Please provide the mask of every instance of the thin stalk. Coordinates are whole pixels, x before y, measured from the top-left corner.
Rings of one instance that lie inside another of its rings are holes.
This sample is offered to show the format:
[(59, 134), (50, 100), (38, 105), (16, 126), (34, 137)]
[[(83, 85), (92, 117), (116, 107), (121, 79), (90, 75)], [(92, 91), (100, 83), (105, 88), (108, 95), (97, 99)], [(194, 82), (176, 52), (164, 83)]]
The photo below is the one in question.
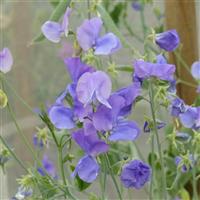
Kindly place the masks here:
[(102, 199), (104, 200), (105, 198), (106, 185), (107, 173), (105, 164), (105, 160), (103, 156), (103, 164), (102, 162), (104, 171), (103, 176), (103, 181), (102, 194)]
[(11, 85), (7, 79), (0, 74), (0, 76), (2, 80), (2, 82), (3, 80), (5, 84), (12, 90), (12, 94), (14, 94), (19, 100), (29, 111), (35, 115), (37, 115), (33, 110), (30, 105), (29, 105), (24, 101), (22, 97), (20, 97), (16, 91)]
[[(198, 198), (197, 187), (196, 172), (196, 166), (194, 165), (192, 169), (192, 180), (193, 194), (193, 200), (197, 200)], [(193, 160), (195, 160), (194, 155), (196, 147), (196, 145), (194, 145), (194, 146)]]
[(191, 87), (196, 88), (197, 86), (193, 84), (183, 80), (179, 79), (178, 78), (177, 84), (180, 83), (184, 84)]
[(91, 17), (90, 8), (90, 0), (87, 0), (87, 4), (88, 12), (88, 19), (92, 18)]
[(32, 148), (31, 147), (30, 143), (28, 141), (22, 132), (17, 122), (13, 112), (9, 103), (7, 105), (8, 110), (13, 121), (16, 127), (17, 131), (17, 132), (20, 136), (22, 139), (24, 143), (31, 153), (35, 159), (36, 161), (37, 159), (37, 154), (36, 156)]
[(11, 148), (10, 150), (10, 148), (6, 142), (0, 134), (0, 140), (5, 147), (16, 161), (28, 174), (28, 171), (26, 167), (25, 167), (23, 163), (12, 150)]
[(164, 195), (164, 199), (167, 199), (166, 186), (166, 176), (164, 170), (164, 163), (161, 147), (160, 143), (159, 136), (157, 128), (156, 119), (155, 109), (154, 94), (152, 83), (150, 83), (150, 89), (149, 87), (150, 91), (150, 103), (152, 118), (153, 119), (154, 133), (156, 138), (158, 150), (159, 155), (161, 164), (161, 168), (162, 178), (161, 177), (162, 183), (162, 192)]
[(120, 200), (122, 200), (123, 199), (118, 185), (112, 170), (109, 159), (107, 154), (105, 154), (105, 158), (107, 166), (110, 172), (111, 177), (115, 186), (117, 192)]

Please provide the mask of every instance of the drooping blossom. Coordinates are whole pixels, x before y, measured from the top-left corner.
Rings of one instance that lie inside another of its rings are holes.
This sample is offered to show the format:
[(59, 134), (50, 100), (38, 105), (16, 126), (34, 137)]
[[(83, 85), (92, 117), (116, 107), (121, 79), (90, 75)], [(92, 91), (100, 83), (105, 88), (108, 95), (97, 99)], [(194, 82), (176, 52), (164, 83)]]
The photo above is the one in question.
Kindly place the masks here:
[(38, 169), (37, 169), (39, 173), (41, 176), (45, 176), (46, 174), (46, 173), (53, 178), (57, 178), (57, 174), (55, 165), (54, 164), (49, 158), (46, 154), (43, 156), (43, 158), (42, 162), (43, 168), (42, 167), (38, 167)]
[(147, 79), (151, 77), (155, 77), (159, 79), (169, 81), (173, 80), (173, 75), (175, 71), (175, 66), (171, 64), (161, 63), (154, 63), (146, 62), (142, 60), (137, 60), (133, 62), (134, 70), (134, 77), (136, 77), (142, 80), (145, 79)]
[(52, 42), (56, 43), (60, 42), (62, 34), (63, 36), (63, 33), (66, 37), (68, 34), (69, 17), (71, 13), (71, 8), (67, 7), (66, 11), (64, 15), (62, 23), (60, 23), (52, 21), (47, 21), (43, 24), (41, 28), (42, 32), (46, 38)]
[[(143, 131), (146, 133), (151, 132), (153, 129), (153, 124), (152, 124), (147, 121), (146, 120), (144, 124)], [(157, 127), (156, 125), (157, 129), (161, 129), (166, 126), (166, 123), (161, 121), (157, 121), (156, 124), (157, 122)]]
[(200, 107), (195, 107), (187, 106), (186, 111), (179, 115), (180, 120), (183, 125), (187, 128), (198, 129), (200, 128)]
[(181, 171), (184, 173), (189, 172), (187, 171), (191, 170), (195, 163), (195, 160), (193, 155), (191, 154), (190, 154), (187, 159), (184, 159), (180, 156), (176, 156), (175, 158), (175, 162), (176, 166), (181, 166)]
[(192, 76), (197, 80), (200, 80), (200, 61), (197, 61), (193, 63), (191, 69)]
[(85, 122), (84, 127), (84, 129), (80, 129), (72, 134), (72, 137), (75, 141), (82, 149), (85, 153), (85, 154), (79, 161), (72, 175), (74, 178), (77, 174), (84, 182), (90, 183), (94, 181), (97, 177), (99, 173), (100, 169), (100, 167), (95, 158), (97, 156), (108, 151), (109, 146), (102, 140), (100, 139), (99, 138), (93, 126), (90, 122)]
[(176, 99), (173, 99), (170, 106), (171, 114), (171, 115), (175, 117), (179, 117), (180, 114), (185, 112), (186, 108), (186, 106), (183, 100), (179, 98), (174, 98)]
[(111, 105), (112, 109), (110, 109), (103, 105), (98, 106), (96, 111), (92, 116), (93, 124), (95, 128), (99, 131), (109, 131), (110, 133), (109, 137), (107, 138), (111, 141), (116, 141), (123, 140), (125, 141), (134, 140), (139, 136), (140, 130), (138, 126), (135, 122), (127, 120), (125, 117), (130, 113), (132, 105), (137, 96), (140, 94), (140, 86), (136, 83), (135, 83), (112, 94), (108, 100), (109, 104)]
[(160, 48), (170, 52), (176, 49), (178, 46), (180, 42), (180, 39), (178, 34), (176, 30), (174, 28), (173, 30), (169, 30), (162, 33), (156, 34), (155, 43), (156, 41), (156, 43)]
[(123, 184), (126, 188), (132, 188), (141, 189), (145, 184), (146, 183), (150, 180), (151, 174), (151, 169), (149, 165), (140, 160), (133, 160), (124, 166), (121, 173), (120, 178)]
[(140, 2), (137, 0), (133, 0), (132, 4), (131, 5), (133, 9), (137, 11), (141, 11), (142, 10), (142, 6), (141, 2)]
[(3, 48), (2, 52), (1, 50), (0, 53), (0, 72), (5, 73), (9, 72), (11, 70), (13, 63), (13, 58), (11, 53), (9, 49), (7, 48)]
[(97, 55), (106, 55), (111, 54), (115, 52), (121, 48), (121, 44), (119, 38), (118, 40), (117, 36), (112, 33), (108, 33), (103, 36), (100, 36), (100, 33), (102, 26), (103, 23), (101, 19), (97, 17), (93, 18), (84, 20), (83, 24), (79, 27), (77, 29), (77, 39), (79, 44), (84, 51), (87, 51), (92, 48), (94, 49), (94, 54)]
[(111, 93), (112, 85), (111, 81), (109, 77), (105, 72), (101, 71), (97, 71), (92, 73), (91, 72), (87, 72), (85, 73), (79, 78), (76, 89), (77, 96), (79, 101), (85, 105), (85, 106), (97, 100), (97, 101), (106, 106), (109, 108), (111, 108), (110, 104), (108, 103), (108, 99)]

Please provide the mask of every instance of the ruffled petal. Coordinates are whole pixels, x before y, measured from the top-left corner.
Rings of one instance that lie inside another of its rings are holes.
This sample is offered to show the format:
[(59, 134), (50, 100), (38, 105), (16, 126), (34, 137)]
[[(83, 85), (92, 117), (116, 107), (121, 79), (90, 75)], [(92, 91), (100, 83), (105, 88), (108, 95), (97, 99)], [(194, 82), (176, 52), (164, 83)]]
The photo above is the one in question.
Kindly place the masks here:
[(112, 33), (108, 33), (103, 36), (97, 39), (96, 43), (95, 50), (94, 54), (97, 55), (107, 55), (111, 54), (115, 52), (121, 48), (121, 44), (120, 41), (117, 36), (116, 36)]
[(75, 127), (75, 124), (73, 120), (73, 113), (71, 109), (61, 105), (53, 105), (50, 109), (48, 114), (51, 121), (54, 126), (59, 129), (71, 129)]

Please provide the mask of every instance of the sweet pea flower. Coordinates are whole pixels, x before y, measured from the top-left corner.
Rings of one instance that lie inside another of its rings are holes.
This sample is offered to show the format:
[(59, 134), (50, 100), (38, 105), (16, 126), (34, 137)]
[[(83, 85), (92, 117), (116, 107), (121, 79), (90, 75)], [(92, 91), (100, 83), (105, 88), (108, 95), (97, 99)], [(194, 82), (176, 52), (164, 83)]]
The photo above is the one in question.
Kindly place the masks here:
[(134, 77), (136, 77), (142, 80), (145, 79), (147, 79), (151, 77), (155, 77), (162, 80), (170, 81), (173, 79), (173, 75), (175, 71), (175, 66), (171, 64), (159, 63), (154, 63), (146, 62), (142, 60), (137, 60), (133, 62), (134, 70)]
[[(89, 72), (94, 72), (94, 69), (90, 66), (87, 65), (81, 61), (79, 57), (72, 57), (70, 58), (66, 58), (64, 61), (65, 64), (69, 74), (72, 81), (72, 83), (68, 84), (66, 88), (57, 98), (55, 102), (50, 108), (48, 112), (48, 115), (52, 123), (56, 128), (61, 129), (71, 129), (75, 127), (75, 120), (76, 118), (82, 121), (84, 117), (89, 113), (92, 108), (89, 106), (84, 107), (81, 102), (78, 101), (77, 95), (76, 93), (77, 83), (79, 79), (84, 73)], [(64, 105), (64, 101), (67, 94), (68, 94), (72, 97), (73, 103), (73, 109), (68, 106)]]
[(175, 158), (175, 162), (176, 166), (180, 166), (179, 165), (181, 166), (181, 171), (184, 173), (189, 172), (187, 171), (191, 170), (195, 163), (194, 156), (191, 154), (190, 154), (187, 159), (188, 159), (187, 164), (186, 164), (181, 156), (176, 156)]
[(186, 108), (186, 106), (183, 100), (179, 98), (174, 98), (176, 99), (173, 99), (170, 106), (171, 114), (173, 117), (179, 117), (180, 114), (185, 112)]
[(155, 41), (156, 43), (160, 48), (170, 52), (176, 49), (178, 46), (180, 42), (179, 36), (176, 30), (174, 28), (173, 30), (169, 30), (165, 32), (157, 34), (156, 35)]
[(46, 38), (52, 42), (57, 43), (59, 43), (63, 34), (67, 37), (68, 33), (69, 17), (71, 13), (71, 8), (67, 7), (66, 11), (64, 15), (63, 20), (61, 24), (57, 22), (51, 21), (47, 21), (43, 24), (41, 28), (42, 32)]
[(100, 169), (100, 168), (95, 158), (97, 156), (108, 151), (109, 147), (104, 141), (99, 139), (97, 134), (96, 131), (91, 123), (85, 122), (84, 127), (84, 129), (80, 129), (72, 134), (72, 137), (75, 141), (82, 149), (85, 153), (85, 154), (79, 161), (72, 175), (73, 178), (77, 175), (84, 181), (88, 183), (90, 183), (94, 181), (97, 177), (99, 173)]
[(135, 122), (125, 119), (126, 115), (130, 113), (131, 107), (133, 103), (136, 98), (140, 93), (140, 86), (136, 83), (135, 83), (112, 94), (109, 99), (108, 101), (112, 108), (112, 109), (107, 108), (105, 105), (99, 105), (95, 113), (93, 113), (92, 118), (94, 127), (99, 131), (109, 131), (110, 133), (108, 140), (113, 141), (129, 141), (134, 140), (139, 136), (140, 132), (140, 130), (138, 126)]
[(1, 50), (0, 53), (0, 72), (5, 73), (9, 72), (11, 70), (13, 63), (13, 58), (11, 53), (9, 49), (7, 48), (3, 48), (2, 52)]
[(200, 107), (195, 107), (187, 106), (186, 111), (179, 115), (180, 120), (183, 125), (187, 128), (198, 129), (200, 128)]
[(37, 169), (39, 173), (41, 176), (45, 176), (47, 172), (52, 178), (57, 178), (57, 176), (56, 169), (54, 164), (49, 158), (46, 154), (45, 156), (44, 154), (42, 162), (43, 166), (43, 168), (40, 167)]
[(131, 5), (134, 10), (137, 11), (141, 11), (142, 10), (142, 6), (141, 2), (137, 1), (139, 0), (134, 0)]
[(193, 63), (191, 69), (192, 76), (197, 80), (200, 80), (200, 61), (197, 61)]
[(132, 188), (141, 189), (145, 184), (145, 183), (149, 181), (151, 176), (151, 169), (149, 165), (140, 160), (134, 160), (130, 162), (123, 167), (120, 178), (123, 184), (126, 188)]
[(108, 75), (105, 72), (101, 71), (97, 71), (92, 73), (91, 72), (87, 72), (85, 73), (79, 78), (76, 89), (77, 96), (79, 101), (85, 105), (85, 106), (95, 101), (96, 100), (102, 104), (109, 108), (111, 108), (110, 104), (107, 101), (111, 93), (112, 84), (110, 79)]
[[(144, 124), (143, 131), (146, 133), (151, 132), (153, 128), (151, 124), (147, 121), (146, 120)], [(157, 129), (161, 129), (166, 126), (166, 123), (161, 121), (157, 121), (156, 124), (157, 122), (157, 127), (156, 125)]]
[(121, 48), (121, 44), (119, 38), (118, 40), (117, 36), (112, 33), (108, 33), (103, 36), (99, 37), (102, 26), (103, 23), (101, 19), (97, 17), (93, 18), (84, 20), (83, 24), (79, 27), (77, 29), (77, 39), (79, 44), (84, 51), (88, 51), (91, 48), (95, 49), (94, 50), (94, 54), (97, 55), (107, 55), (111, 54), (115, 52)]

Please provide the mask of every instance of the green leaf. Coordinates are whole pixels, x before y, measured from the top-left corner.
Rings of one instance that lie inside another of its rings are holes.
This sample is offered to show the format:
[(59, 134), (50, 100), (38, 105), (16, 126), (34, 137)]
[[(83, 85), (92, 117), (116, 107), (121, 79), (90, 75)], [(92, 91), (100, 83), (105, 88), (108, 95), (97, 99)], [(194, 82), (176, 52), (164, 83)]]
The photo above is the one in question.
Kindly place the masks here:
[(49, 0), (49, 1), (51, 4), (52, 5), (55, 7), (59, 4), (60, 0)]
[(88, 188), (91, 184), (92, 183), (87, 183), (80, 179), (78, 175), (76, 176), (74, 182), (75, 180), (75, 185), (79, 191), (83, 191)]
[[(51, 21), (55, 21), (57, 22), (61, 17), (64, 13), (66, 9), (70, 4), (71, 0), (61, 0), (57, 6), (56, 6), (49, 19), (47, 20)], [(34, 38), (31, 44), (43, 41), (45, 38), (45, 37), (41, 31), (39, 34), (39, 35)]]
[(124, 4), (120, 2), (121, 3), (119, 3), (116, 5), (115, 6), (111, 13), (110, 14), (110, 15), (112, 19), (115, 23), (116, 24), (118, 25), (120, 16), (121, 16), (122, 11), (124, 8)]

